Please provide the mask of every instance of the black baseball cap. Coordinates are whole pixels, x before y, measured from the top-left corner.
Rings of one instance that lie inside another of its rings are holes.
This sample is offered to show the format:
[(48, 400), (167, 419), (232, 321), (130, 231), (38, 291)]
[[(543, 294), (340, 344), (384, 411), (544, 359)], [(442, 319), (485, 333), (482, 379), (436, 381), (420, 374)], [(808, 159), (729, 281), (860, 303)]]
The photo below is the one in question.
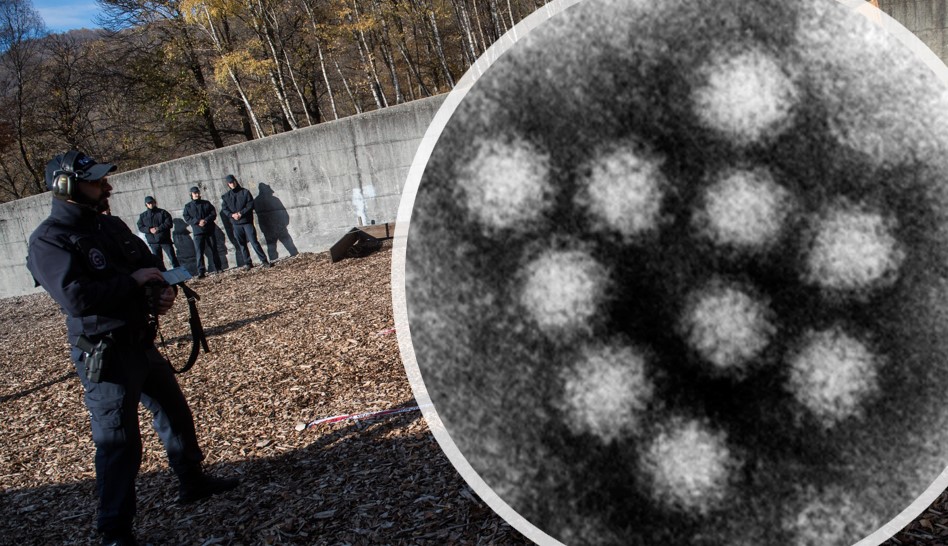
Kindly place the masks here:
[(156, 201), (154, 197), (152, 196), (146, 196), (144, 199), (145, 204), (152, 203), (153, 203)]
[(238, 181), (237, 180), (234, 175), (230, 174), (228, 174), (225, 178), (225, 182), (229, 184), (230, 183), (235, 183)]
[(200, 191), (199, 187), (195, 186), (194, 186), (190, 188), (190, 193), (200, 193)]
[(117, 169), (116, 165), (108, 163), (100, 163), (80, 151), (72, 150), (63, 154), (59, 154), (46, 164), (45, 177), (47, 188), (51, 190), (53, 186), (53, 181), (56, 177), (64, 172), (73, 173), (79, 181), (96, 181), (101, 179)]

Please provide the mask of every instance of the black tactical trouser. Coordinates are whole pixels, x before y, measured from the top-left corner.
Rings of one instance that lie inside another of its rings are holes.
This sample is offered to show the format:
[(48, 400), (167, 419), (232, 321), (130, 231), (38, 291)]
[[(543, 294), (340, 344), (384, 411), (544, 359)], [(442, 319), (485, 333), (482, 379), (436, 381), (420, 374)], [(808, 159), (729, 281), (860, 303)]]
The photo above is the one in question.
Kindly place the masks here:
[(162, 255), (163, 250), (165, 255), (167, 255), (171, 263), (171, 267), (175, 268), (181, 266), (176, 255), (174, 247), (172, 243), (148, 243), (149, 246), (153, 254), (164, 262)]
[(196, 233), (193, 236), (195, 249), (197, 270), (199, 274), (206, 272), (204, 255), (206, 247), (210, 250), (211, 260), (215, 268), (214, 271), (218, 272), (222, 271), (221, 259), (217, 247), (217, 238), (215, 232), (211, 231), (210, 232)]
[(130, 532), (136, 510), (135, 481), (142, 459), (142, 445), (138, 413), (139, 402), (152, 412), (154, 427), (166, 450), (170, 466), (179, 477), (199, 471), (203, 457), (196, 436), (192, 413), (168, 363), (151, 341), (119, 341), (114, 348), (115, 352), (103, 374), (101, 383), (92, 383), (86, 379), (80, 350), (74, 349), (73, 356), (80, 379), (85, 389), (85, 402), (91, 417), (93, 443), (96, 447), (95, 464), (99, 505), (97, 527), (100, 532)]
[(249, 252), (247, 246), (248, 242), (252, 246), (260, 261), (264, 264), (268, 263), (268, 259), (261, 246), (257, 238), (257, 234), (253, 223), (248, 223), (244, 224), (233, 224), (233, 231), (238, 254), (242, 261), (243, 265), (250, 265), (252, 264)]

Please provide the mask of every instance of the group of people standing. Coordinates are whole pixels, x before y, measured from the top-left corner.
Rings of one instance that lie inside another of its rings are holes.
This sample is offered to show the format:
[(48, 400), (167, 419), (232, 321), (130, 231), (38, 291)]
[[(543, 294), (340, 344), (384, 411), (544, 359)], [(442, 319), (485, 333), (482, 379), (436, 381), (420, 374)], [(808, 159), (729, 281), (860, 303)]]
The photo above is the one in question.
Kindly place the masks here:
[[(251, 246), (264, 267), (272, 266), (258, 240), (253, 221), (254, 199), (250, 191), (240, 185), (235, 176), (228, 174), (225, 180), (230, 190), (222, 195), (221, 213), (230, 218), (233, 230), (234, 241), (245, 270), (253, 266), (247, 244)], [(213, 272), (221, 272), (223, 269), (217, 247), (216, 231), (217, 209), (209, 201), (202, 199), (200, 187), (194, 186), (190, 188), (191, 201), (185, 205), (182, 215), (184, 222), (191, 227), (196, 257), (198, 277), (203, 279), (207, 274), (204, 256), (209, 249), (214, 268)], [(143, 233), (153, 254), (163, 262), (162, 252), (167, 255), (173, 267), (180, 266), (174, 247), (171, 234), (174, 220), (169, 212), (159, 207), (154, 197), (146, 196), (144, 201), (147, 209), (140, 214), (137, 224), (139, 232)]]

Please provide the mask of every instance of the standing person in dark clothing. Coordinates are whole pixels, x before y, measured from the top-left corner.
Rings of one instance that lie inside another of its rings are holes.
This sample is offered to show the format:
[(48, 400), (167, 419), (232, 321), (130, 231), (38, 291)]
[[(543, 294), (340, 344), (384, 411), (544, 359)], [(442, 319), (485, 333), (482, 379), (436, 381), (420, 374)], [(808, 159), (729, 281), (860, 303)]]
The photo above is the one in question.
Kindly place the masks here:
[(145, 235), (146, 240), (154, 255), (163, 261), (162, 251), (167, 255), (173, 267), (179, 267), (179, 263), (172, 243), (171, 232), (173, 225), (173, 221), (170, 213), (158, 207), (155, 198), (151, 196), (146, 196), (144, 201), (147, 209), (140, 214), (137, 224), (138, 230)]
[(192, 228), (199, 279), (206, 277), (205, 260), (204, 261), (205, 248), (209, 248), (214, 268), (214, 272), (218, 273), (223, 270), (216, 243), (215, 223), (217, 216), (217, 212), (215, 208), (209, 201), (201, 199), (201, 192), (197, 186), (190, 187), (191, 201), (183, 208), (183, 219)]
[(51, 213), (30, 236), (27, 266), (37, 283), (45, 289), (65, 313), (71, 355), (85, 392), (84, 400), (90, 414), (95, 454), (96, 481), (99, 500), (97, 526), (104, 545), (136, 545), (132, 527), (136, 510), (135, 481), (143, 457), (138, 415), (139, 402), (154, 414), (154, 427), (166, 450), (169, 463), (180, 481), (178, 502), (187, 504), (237, 487), (237, 480), (211, 477), (203, 472), (201, 462), (205, 458), (198, 444), (192, 413), (169, 364), (154, 345), (156, 317), (171, 310), (177, 291), (163, 282), (161, 263), (119, 218), (106, 215), (111, 188), (106, 177), (116, 166), (97, 162), (80, 152), (71, 151), (53, 158), (46, 166), (46, 184), (54, 196)]
[(230, 190), (222, 196), (222, 214), (228, 215), (232, 221), (233, 231), (237, 249), (243, 261), (245, 270), (249, 270), (253, 266), (247, 246), (249, 241), (264, 267), (272, 267), (258, 240), (253, 221), (254, 200), (250, 191), (242, 187), (233, 175), (227, 175), (225, 180)]

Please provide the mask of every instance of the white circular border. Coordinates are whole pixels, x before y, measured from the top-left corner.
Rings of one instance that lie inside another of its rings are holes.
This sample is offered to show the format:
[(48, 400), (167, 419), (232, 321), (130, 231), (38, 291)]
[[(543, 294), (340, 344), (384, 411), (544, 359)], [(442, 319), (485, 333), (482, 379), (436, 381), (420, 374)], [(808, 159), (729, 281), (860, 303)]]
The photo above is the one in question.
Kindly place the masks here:
[[(411, 215), (418, 189), (430, 156), (442, 132), (462, 100), (488, 68), (519, 40), (549, 19), (583, 0), (553, 0), (518, 23), (480, 56), (448, 95), (434, 117), (419, 145), (405, 182), (397, 215), (392, 255), (392, 273), (391, 278), (394, 318), (400, 353), (411, 387), (431, 432), (451, 463), (477, 495), (511, 526), (538, 545), (565, 546), (529, 522), (497, 495), (471, 466), (451, 438), (432, 403), (415, 356), (408, 319), (405, 280), (407, 245)], [(895, 20), (865, 0), (835, 0), (839, 3), (867, 19), (897, 39), (931, 70), (948, 87), (948, 66), (916, 36)], [(919, 516), (948, 486), (948, 466), (927, 489), (898, 515), (853, 546), (877, 546), (889, 539)]]

